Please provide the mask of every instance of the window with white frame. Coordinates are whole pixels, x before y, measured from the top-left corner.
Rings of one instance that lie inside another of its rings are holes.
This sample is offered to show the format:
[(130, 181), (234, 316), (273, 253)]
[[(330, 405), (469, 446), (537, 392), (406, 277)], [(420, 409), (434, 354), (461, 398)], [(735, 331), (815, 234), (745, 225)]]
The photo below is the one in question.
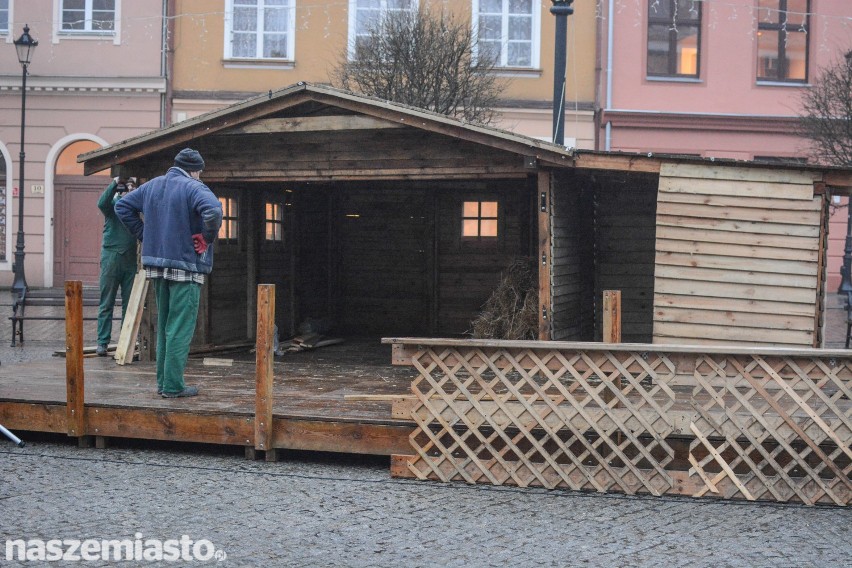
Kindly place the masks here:
[(257, 59), (294, 60), (295, 33), (294, 0), (226, 0), (226, 50), (225, 57), (236, 59)]
[(9, 29), (9, 0), (0, 0), (0, 33), (8, 33)]
[(61, 0), (62, 23), (60, 28), (64, 32), (114, 32), (116, 27), (116, 0)]
[(540, 3), (532, 0), (474, 0), (474, 25), (477, 31), (479, 51), (494, 57), (497, 67), (535, 68), (539, 67), (539, 42)]
[(367, 47), (371, 31), (377, 26), (388, 12), (415, 12), (419, 6), (417, 0), (349, 0), (349, 52), (350, 58), (354, 58), (358, 50)]

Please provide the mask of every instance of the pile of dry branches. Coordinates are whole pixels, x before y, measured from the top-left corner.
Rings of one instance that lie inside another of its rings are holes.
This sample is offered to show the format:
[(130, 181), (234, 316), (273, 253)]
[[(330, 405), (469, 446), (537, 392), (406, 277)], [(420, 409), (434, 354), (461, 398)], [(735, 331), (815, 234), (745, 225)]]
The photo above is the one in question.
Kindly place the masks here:
[(538, 276), (534, 261), (527, 259), (515, 259), (503, 273), (500, 283), (483, 306), (482, 310), (472, 323), (472, 334), (473, 338), (492, 339), (536, 339), (538, 335)]

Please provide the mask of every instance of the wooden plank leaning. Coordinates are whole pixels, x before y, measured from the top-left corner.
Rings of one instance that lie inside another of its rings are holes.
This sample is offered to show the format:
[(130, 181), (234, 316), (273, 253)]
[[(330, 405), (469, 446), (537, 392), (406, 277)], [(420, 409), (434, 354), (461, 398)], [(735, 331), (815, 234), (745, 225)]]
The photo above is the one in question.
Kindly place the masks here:
[(255, 450), (265, 450), (267, 461), (275, 461), (276, 457), (272, 442), (273, 376), (274, 348), (275, 286), (270, 284), (259, 284), (257, 290), (256, 362), (256, 397), (255, 420)]
[(65, 281), (66, 358), (66, 380), (67, 394), (66, 413), (67, 435), (81, 437), (86, 433), (84, 410), (83, 324), (82, 281)]
[(131, 362), (134, 356), (136, 339), (140, 328), (145, 300), (149, 283), (145, 275), (145, 269), (140, 269), (135, 276), (133, 286), (121, 330), (114, 358), (119, 365), (124, 365)]

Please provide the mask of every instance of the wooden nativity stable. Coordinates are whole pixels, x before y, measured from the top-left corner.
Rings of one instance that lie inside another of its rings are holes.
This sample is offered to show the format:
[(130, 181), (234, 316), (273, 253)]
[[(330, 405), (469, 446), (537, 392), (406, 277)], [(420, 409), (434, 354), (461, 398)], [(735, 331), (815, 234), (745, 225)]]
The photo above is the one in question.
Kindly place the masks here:
[(276, 319), (282, 338), (297, 332), (299, 323), (309, 319), (329, 322), (335, 335), (347, 336), (455, 337), (464, 335), (510, 263), (519, 257), (534, 261), (539, 273), (539, 339), (600, 341), (602, 291), (621, 290), (623, 342), (821, 347), (829, 197), (852, 191), (852, 171), (793, 164), (726, 162), (679, 156), (635, 155), (578, 151), (504, 131), (472, 125), (443, 116), (318, 85), (301, 83), (80, 156), (87, 175), (107, 168), (146, 180), (165, 172), (181, 148), (199, 149), (208, 166), (201, 176), (223, 203), (224, 223), (216, 246), (214, 271), (205, 287), (196, 340), (200, 343), (227, 343), (255, 337), (257, 283), (276, 284)]

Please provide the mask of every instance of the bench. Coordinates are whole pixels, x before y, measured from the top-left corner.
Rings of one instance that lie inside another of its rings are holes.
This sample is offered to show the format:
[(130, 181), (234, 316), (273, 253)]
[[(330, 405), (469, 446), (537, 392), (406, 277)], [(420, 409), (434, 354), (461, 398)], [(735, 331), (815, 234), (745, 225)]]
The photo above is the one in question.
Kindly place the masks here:
[[(27, 306), (65, 306), (64, 290), (58, 289), (44, 289), (42, 290), (25, 290), (23, 294), (15, 298), (12, 307), (14, 314), (8, 318), (12, 321), (12, 335), (11, 346), (15, 347), (17, 341), (23, 346), (24, 338), (24, 321), (56, 321), (65, 320), (65, 316), (47, 315), (26, 315), (25, 311)], [(99, 289), (95, 287), (84, 287), (83, 306), (99, 306)], [(121, 299), (119, 295), (116, 299), (115, 306), (121, 306)], [(94, 317), (83, 317), (82, 320), (98, 320)], [(120, 317), (113, 317), (113, 320), (120, 320)]]

